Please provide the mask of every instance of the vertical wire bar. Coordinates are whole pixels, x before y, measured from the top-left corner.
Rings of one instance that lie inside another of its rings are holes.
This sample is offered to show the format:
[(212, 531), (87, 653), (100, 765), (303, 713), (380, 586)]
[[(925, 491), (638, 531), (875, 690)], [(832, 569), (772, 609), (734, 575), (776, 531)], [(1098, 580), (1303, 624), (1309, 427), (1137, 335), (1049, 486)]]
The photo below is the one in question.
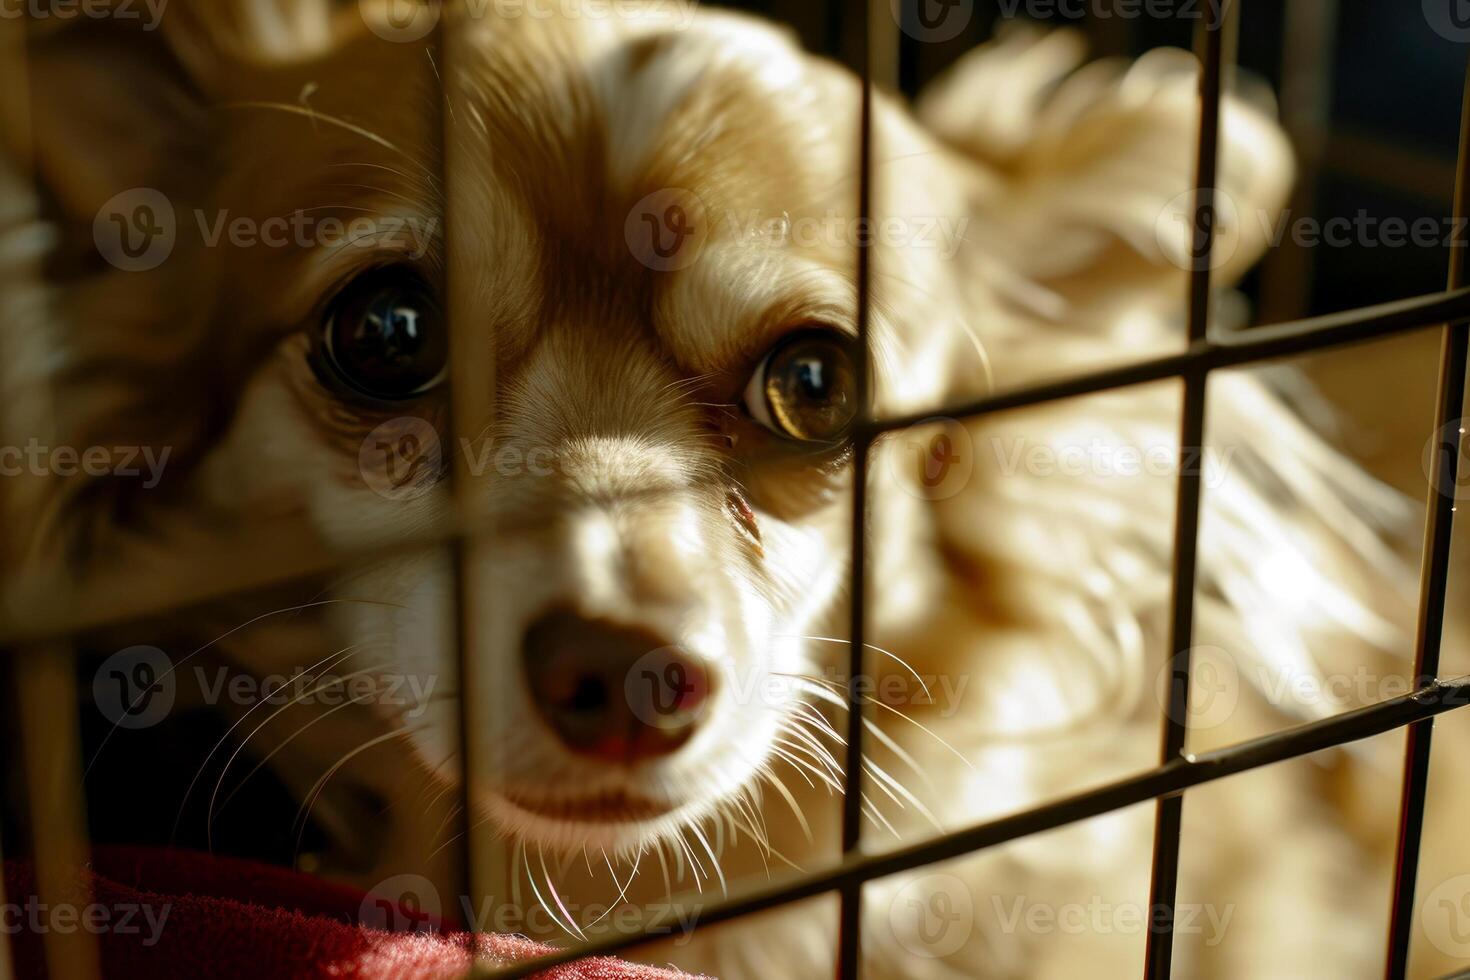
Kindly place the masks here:
[[(1184, 465), (1191, 447), (1203, 447), (1207, 371), (1193, 369), (1185, 371), (1174, 536), (1175, 541), (1168, 650), (1172, 656), (1169, 688), (1162, 726), (1161, 760), (1166, 765), (1183, 753), (1186, 740), (1201, 492), (1201, 473)], [(1204, 340), (1208, 325), (1216, 210), (1215, 203), (1220, 113), (1225, 62), (1232, 55), (1239, 3), (1228, 5), (1226, 20), (1214, 27), (1202, 23), (1197, 43), (1201, 50), (1200, 109), (1188, 303), (1188, 339), (1191, 344)], [(1170, 976), (1174, 933), (1174, 907), (1178, 880), (1183, 794), (1161, 798), (1157, 803), (1149, 908), (1160, 912), (1150, 920), (1145, 953), (1145, 978), (1161, 980)]]
[[(859, 355), (857, 382), (858, 415), (854, 429), (850, 582), (850, 639), (848, 663), (848, 691), (847, 744), (842, 821), (842, 845), (844, 856), (858, 852), (861, 842), (864, 741), (864, 706), (861, 695), (864, 666), (867, 584), (867, 491), (868, 461), (873, 439), (869, 424), (872, 417), (871, 393), (870, 308), (871, 241), (869, 235), (859, 235), (857, 251), (857, 344)], [(874, 3), (863, 0), (860, 53), (859, 170), (858, 211), (859, 229), (869, 225), (872, 207), (872, 79), (871, 74)], [(853, 882), (841, 889), (837, 968), (839, 980), (857, 980), (861, 972), (862, 882)]]
[[(451, 514), (457, 528), (481, 528), (471, 496), (467, 454), (459, 451), (459, 436), (489, 422), (493, 408), (493, 364), (488, 343), (476, 343), (468, 325), (473, 322), (462, 271), (457, 269), (456, 174), (467, 171), (455, 165), (456, 139), (451, 90), (443, 80), (453, 78), (455, 28), (464, 9), (452, 0), (444, 0), (428, 51), (441, 84), (440, 117), (440, 174), (443, 238), (443, 296), (450, 343), (450, 399), (444, 429), (452, 503)], [(448, 544), (452, 570), (454, 661), (459, 690), (458, 745), (460, 764), (460, 836), (465, 860), (455, 882), (456, 894), (466, 909), (479, 909), (488, 895), (500, 901), (493, 851), (481, 846), (476, 834), (481, 822), (475, 819), (480, 762), (475, 750), (479, 685), (473, 652), (477, 626), (472, 611), (483, 613), (488, 596), (473, 587), (471, 570), (474, 558), (484, 559), (485, 538), (468, 539), (457, 531)], [(472, 946), (472, 971), (478, 964), (478, 946)], [(474, 930), (475, 922), (465, 922), (466, 929)]]
[[(13, 660), (29, 810), (36, 902), (53, 909), (69, 907), (79, 916), (91, 903), (90, 889), (83, 875), (89, 861), (82, 781), (80, 730), (74, 662), (70, 648), (58, 645), (24, 650)], [(43, 947), (48, 976), (70, 980), (100, 976), (100, 961), (96, 934), (82, 928), (68, 934), (51, 928), (42, 934)], [(15, 896), (13, 900), (24, 901), (31, 897)]]
[[(0, 929), (0, 980), (14, 980), (14, 965), (11, 953), (8, 929)], [(6, 908), (8, 904), (2, 877), (0, 880), (0, 908)], [(4, 842), (0, 839), (0, 866), (3, 866), (4, 854)]]
[[(1462, 323), (1444, 327), (1434, 438), (1440, 440), (1437, 452), (1432, 455), (1421, 570), (1414, 672), (1418, 682), (1436, 677), (1439, 672), (1459, 458), (1464, 441), (1461, 426), (1466, 381), (1467, 325)], [(1407, 729), (1385, 975), (1390, 980), (1401, 980), (1406, 974), (1430, 760), (1433, 723), (1426, 718)], [(1454, 194), (1454, 216), (1458, 221), (1470, 213), (1470, 63), (1467, 63)], [(1453, 242), (1447, 288), (1459, 288), (1466, 280), (1464, 244)]]
[[(1331, 135), (1331, 106), (1339, 0), (1297, 0), (1282, 6), (1281, 120), (1298, 155), (1298, 177), (1287, 206), (1293, 214), (1309, 214), (1314, 205)], [(1261, 322), (1285, 321), (1301, 316), (1309, 305), (1316, 263), (1314, 251), (1292, 243), (1288, 237), (1281, 246), (1271, 250), (1262, 266), (1258, 317)]]
[[(90, 858), (86, 824), (78, 695), (72, 646), (63, 642), (17, 650), (6, 665), (12, 672), (31, 851), (34, 864), (34, 896), (8, 896), (15, 904), (34, 900), (52, 908), (70, 907), (79, 919), (92, 898), (84, 874)], [(33, 124), (28, 66), (29, 17), (0, 20), (0, 133), (10, 145), (10, 158), (0, 160), (0, 192), (18, 198), (3, 209), (0, 239), (35, 220)], [(97, 935), (82, 928), (69, 935), (50, 928), (41, 936), (44, 959), (50, 977), (83, 980), (101, 975)], [(0, 250), (15, 253), (0, 270), (7, 306), (6, 313), (24, 323), (50, 314), (37, 287), (40, 273), (32, 251), (24, 248)], [(11, 476), (0, 493), (0, 517), (11, 520), (34, 514), (39, 494), (48, 490), (43, 479), (18, 481)], [(2, 437), (36, 434), (48, 420), (47, 405), (27, 402), (24, 407), (11, 403), (6, 408)], [(0, 536), (0, 568), (9, 571), (16, 559), (19, 542)], [(13, 969), (8, 930), (0, 930), (0, 975), (9, 976)], [(2, 341), (0, 348), (8, 356), (21, 356)], [(0, 580), (9, 585), (10, 575), (0, 575)]]

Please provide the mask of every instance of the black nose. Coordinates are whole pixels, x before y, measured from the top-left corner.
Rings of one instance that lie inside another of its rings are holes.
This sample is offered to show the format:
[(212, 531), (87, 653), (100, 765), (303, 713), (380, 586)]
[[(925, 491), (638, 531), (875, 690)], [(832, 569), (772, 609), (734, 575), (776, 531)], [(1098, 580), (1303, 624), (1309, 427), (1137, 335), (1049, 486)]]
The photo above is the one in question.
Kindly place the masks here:
[(665, 638), (644, 629), (561, 611), (543, 616), (529, 626), (523, 641), (523, 661), (532, 699), (541, 717), (572, 751), (604, 761), (628, 764), (668, 754), (684, 744), (694, 732), (710, 692), (710, 676), (697, 660)]

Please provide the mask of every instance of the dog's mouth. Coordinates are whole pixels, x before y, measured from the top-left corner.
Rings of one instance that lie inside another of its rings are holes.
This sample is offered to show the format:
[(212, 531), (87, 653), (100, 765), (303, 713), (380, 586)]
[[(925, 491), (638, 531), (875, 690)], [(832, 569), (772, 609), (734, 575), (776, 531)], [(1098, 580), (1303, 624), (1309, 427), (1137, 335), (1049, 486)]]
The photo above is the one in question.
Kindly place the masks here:
[(507, 795), (506, 799), (514, 806), (539, 818), (561, 822), (592, 824), (635, 824), (650, 821), (667, 816), (680, 808), (678, 803), (637, 795), (621, 790), (617, 790), (586, 797), (549, 799), (516, 794)]

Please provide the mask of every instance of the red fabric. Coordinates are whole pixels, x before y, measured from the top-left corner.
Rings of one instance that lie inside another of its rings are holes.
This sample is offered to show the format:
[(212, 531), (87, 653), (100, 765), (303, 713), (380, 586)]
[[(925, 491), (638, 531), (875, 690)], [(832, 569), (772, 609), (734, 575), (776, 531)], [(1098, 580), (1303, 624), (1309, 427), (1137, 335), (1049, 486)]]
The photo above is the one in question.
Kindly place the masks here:
[[(468, 936), (423, 915), (402, 917), (420, 922), (420, 931), (387, 932), (358, 925), (365, 893), (292, 871), (245, 861), (173, 849), (98, 848), (86, 877), (97, 918), (104, 916), (111, 926), (97, 930), (106, 980), (150, 980), (175, 977), (250, 980), (352, 978), (359, 980), (433, 980), (462, 977), (469, 965), (471, 943), (492, 960), (503, 962), (533, 957), (548, 948), (519, 937), (499, 935)], [(43, 977), (42, 938), (33, 923), (69, 926), (36, 904), (32, 869), (28, 862), (6, 860), (4, 867), (4, 930), (9, 934), (17, 978)], [(601, 957), (569, 965), (537, 976), (568, 980), (669, 980), (686, 975)], [(81, 913), (72, 915), (69, 928), (76, 930)]]

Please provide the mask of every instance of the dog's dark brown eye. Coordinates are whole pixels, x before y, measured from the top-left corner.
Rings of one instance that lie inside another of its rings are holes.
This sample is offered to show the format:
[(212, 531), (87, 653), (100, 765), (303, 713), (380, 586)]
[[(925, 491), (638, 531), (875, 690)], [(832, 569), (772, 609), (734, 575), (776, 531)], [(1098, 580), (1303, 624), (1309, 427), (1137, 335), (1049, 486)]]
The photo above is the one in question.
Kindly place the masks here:
[(448, 341), (439, 309), (429, 288), (413, 271), (401, 268), (387, 268), (367, 273), (350, 282), (329, 307), (323, 326), (321, 356), (336, 379), (356, 393), (380, 400), (402, 400), (420, 396), (438, 384), (446, 373)]
[(755, 421), (789, 438), (806, 442), (836, 442), (845, 436), (857, 413), (857, 380), (852, 341), (834, 330), (810, 329), (789, 336), (771, 350), (756, 371), (746, 390), (745, 405)]

